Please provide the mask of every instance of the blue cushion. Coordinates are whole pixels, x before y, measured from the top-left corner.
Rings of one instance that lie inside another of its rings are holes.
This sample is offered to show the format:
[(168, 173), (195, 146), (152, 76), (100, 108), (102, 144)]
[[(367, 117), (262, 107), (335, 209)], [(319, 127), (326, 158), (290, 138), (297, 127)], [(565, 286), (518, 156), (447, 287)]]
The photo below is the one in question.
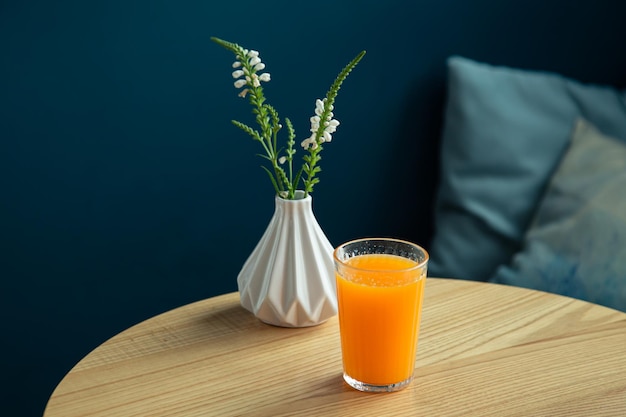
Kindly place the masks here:
[(574, 297), (626, 311), (626, 144), (604, 136), (582, 119), (577, 125), (570, 146), (552, 179), (524, 240), (523, 250), (515, 255), (511, 264), (499, 268), (491, 281), (537, 289)]
[(605, 133), (626, 140), (626, 92), (605, 86), (583, 84), (556, 74), (487, 65), (459, 57), (448, 59), (448, 94), (441, 152), (441, 180), (435, 214), (435, 234), (430, 246), (430, 275), (487, 281), (500, 264), (507, 263), (518, 249), (545, 186), (567, 146), (573, 124), (578, 117), (584, 117)]

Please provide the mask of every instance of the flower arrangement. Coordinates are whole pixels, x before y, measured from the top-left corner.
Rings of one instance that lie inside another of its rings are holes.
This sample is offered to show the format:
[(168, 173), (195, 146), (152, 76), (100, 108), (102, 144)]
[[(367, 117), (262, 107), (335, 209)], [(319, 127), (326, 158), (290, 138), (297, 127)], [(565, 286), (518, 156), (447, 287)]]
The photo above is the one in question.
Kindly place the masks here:
[(235, 54), (237, 60), (232, 64), (233, 70), (234, 86), (240, 90), (239, 97), (248, 98), (256, 118), (258, 130), (236, 120), (231, 122), (261, 144), (266, 154), (260, 156), (268, 161), (271, 169), (266, 166), (261, 166), (268, 174), (278, 196), (284, 199), (296, 199), (296, 191), (302, 180), (304, 196), (308, 196), (319, 181), (317, 175), (321, 170), (319, 163), (321, 159), (320, 153), (324, 144), (332, 141), (332, 135), (340, 124), (333, 115), (334, 103), (342, 83), (365, 55), (365, 51), (361, 52), (343, 68), (334, 81), (323, 99), (316, 99), (314, 115), (310, 118), (311, 136), (301, 141), (301, 145), (307, 153), (302, 157), (303, 162), (299, 169), (294, 172), (295, 140), (296, 135), (291, 121), (286, 117), (287, 137), (286, 148), (278, 148), (278, 133), (283, 128), (277, 110), (266, 102), (262, 83), (269, 82), (271, 78), (269, 72), (262, 72), (266, 66), (261, 60), (258, 51), (246, 49), (235, 43), (212, 37), (213, 41)]

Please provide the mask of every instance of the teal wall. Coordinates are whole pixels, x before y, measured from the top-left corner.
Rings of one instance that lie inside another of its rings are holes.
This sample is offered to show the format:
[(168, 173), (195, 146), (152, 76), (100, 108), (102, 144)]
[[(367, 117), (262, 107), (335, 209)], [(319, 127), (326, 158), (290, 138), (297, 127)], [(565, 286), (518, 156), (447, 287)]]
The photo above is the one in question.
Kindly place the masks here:
[(266, 95), (279, 112), (293, 121), (300, 140), (307, 136), (315, 99), (323, 95), (339, 69), (363, 48), (369, 53), (343, 86), (334, 112), (342, 124), (323, 154), (321, 180), (314, 194), (314, 211), (332, 243), (369, 235), (396, 236), (427, 245), (431, 234), (431, 205), (437, 179), (437, 152), (445, 88), (445, 58), (453, 53), (500, 64), (557, 71), (584, 81), (626, 83), (624, 8), (608, 0), (566, 2), (550, 0), (335, 1), (300, 2), (95, 0), (19, 1), (0, 2), (0, 310), (2, 317), (0, 416), (40, 416), (47, 398), (65, 373), (89, 351), (124, 328), (170, 308), (236, 289), (236, 274), (266, 227), (273, 210), (273, 192), (256, 156), (259, 147), (230, 124), (230, 118), (250, 121), (250, 109), (232, 87), (231, 55), (208, 40), (215, 35), (259, 50), (273, 79), (266, 87)]

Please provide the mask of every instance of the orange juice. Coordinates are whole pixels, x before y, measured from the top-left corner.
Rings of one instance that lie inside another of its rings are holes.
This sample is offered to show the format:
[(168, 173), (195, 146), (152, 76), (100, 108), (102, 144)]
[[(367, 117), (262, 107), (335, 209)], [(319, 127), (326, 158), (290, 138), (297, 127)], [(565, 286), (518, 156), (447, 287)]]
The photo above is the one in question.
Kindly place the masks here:
[(413, 376), (425, 280), (425, 268), (417, 268), (418, 262), (400, 256), (383, 254), (364, 254), (344, 260), (347, 269), (336, 274), (341, 339), (344, 374), (353, 379), (366, 384), (380, 386), (409, 381)]

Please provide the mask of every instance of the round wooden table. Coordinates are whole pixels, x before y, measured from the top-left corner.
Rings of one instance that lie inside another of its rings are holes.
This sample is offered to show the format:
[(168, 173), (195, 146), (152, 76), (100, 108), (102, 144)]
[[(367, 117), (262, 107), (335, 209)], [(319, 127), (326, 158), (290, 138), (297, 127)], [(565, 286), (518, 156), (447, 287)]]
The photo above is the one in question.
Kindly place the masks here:
[(414, 381), (404, 391), (377, 394), (357, 392), (343, 382), (337, 317), (317, 327), (295, 329), (279, 328), (262, 323), (240, 306), (237, 292), (190, 304), (149, 319), (113, 337), (86, 356), (62, 380), (50, 398), (45, 411), (45, 417), (98, 416), (219, 416), (242, 415), (277, 416), (285, 415), (344, 416), (422, 415), (437, 416), (575, 416), (626, 415), (626, 314), (586, 302), (530, 290), (484, 283), (428, 278)]

